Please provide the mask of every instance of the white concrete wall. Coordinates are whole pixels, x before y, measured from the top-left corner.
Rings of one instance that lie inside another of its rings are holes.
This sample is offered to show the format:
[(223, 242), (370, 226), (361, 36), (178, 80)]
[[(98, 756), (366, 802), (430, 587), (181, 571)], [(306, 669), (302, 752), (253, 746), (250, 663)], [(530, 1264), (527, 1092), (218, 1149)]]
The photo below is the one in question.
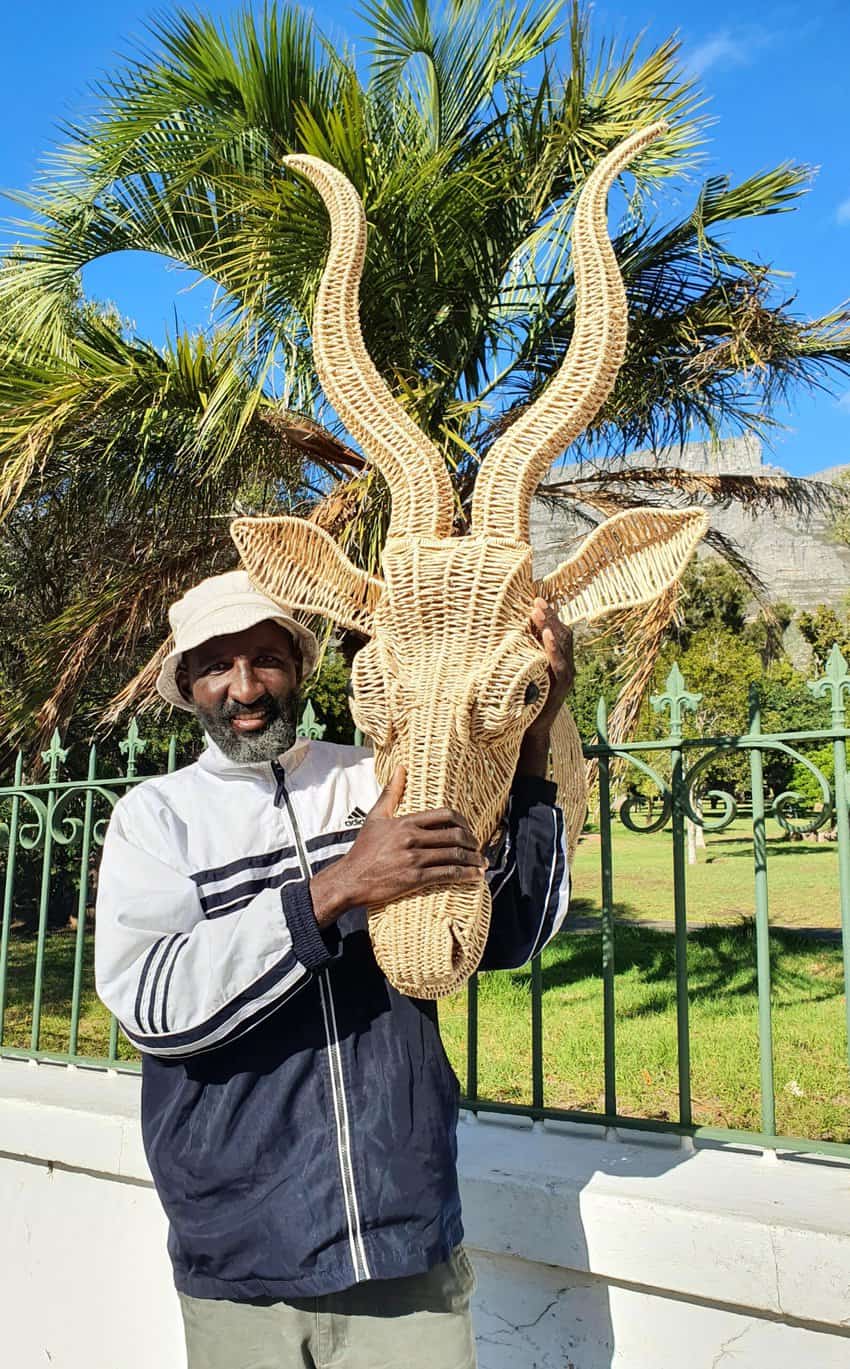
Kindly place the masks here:
[[(467, 1234), (479, 1276), (476, 1316), (481, 1369), (788, 1369), (850, 1369), (850, 1167), (826, 1160), (770, 1157), (728, 1148), (697, 1149), (593, 1135), (587, 1128), (536, 1128), (470, 1120), (461, 1125), (460, 1150)], [(165, 1248), (165, 1225), (140, 1148), (137, 1078), (0, 1061), (0, 1365), (22, 1369), (185, 1369), (180, 1323)]]

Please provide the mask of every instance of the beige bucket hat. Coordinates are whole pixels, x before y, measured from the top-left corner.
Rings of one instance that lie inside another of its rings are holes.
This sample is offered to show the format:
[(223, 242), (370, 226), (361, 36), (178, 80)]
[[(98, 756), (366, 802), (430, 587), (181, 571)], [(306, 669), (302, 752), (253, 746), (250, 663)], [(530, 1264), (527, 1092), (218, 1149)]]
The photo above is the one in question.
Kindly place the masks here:
[(297, 641), (303, 656), (302, 680), (312, 673), (318, 663), (319, 647), (316, 636), (288, 612), (256, 589), (245, 571), (237, 570), (208, 578), (193, 587), (169, 609), (169, 617), (174, 647), (162, 664), (156, 683), (157, 692), (170, 704), (189, 712), (194, 711), (181, 695), (176, 682), (177, 667), (184, 653), (212, 638), (246, 630), (262, 621), (271, 620), (283, 626)]

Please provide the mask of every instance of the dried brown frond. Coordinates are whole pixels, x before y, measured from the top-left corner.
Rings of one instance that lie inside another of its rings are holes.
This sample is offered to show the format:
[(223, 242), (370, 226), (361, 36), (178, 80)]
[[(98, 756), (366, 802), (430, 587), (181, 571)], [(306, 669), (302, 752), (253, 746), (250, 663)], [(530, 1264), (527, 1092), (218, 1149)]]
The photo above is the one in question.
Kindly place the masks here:
[[(62, 731), (73, 713), (76, 700), (91, 671), (93, 662), (131, 659), (145, 638), (164, 629), (169, 604), (196, 579), (231, 567), (235, 558), (231, 543), (223, 534), (218, 543), (210, 537), (174, 548), (137, 548), (131, 562), (107, 578), (99, 590), (66, 607), (58, 617), (45, 626), (16, 690), (14, 701), (1, 721), (8, 743), (44, 747), (55, 728)], [(140, 687), (133, 691), (135, 702), (155, 702), (151, 690), (144, 696)], [(46, 681), (51, 682), (46, 696), (43, 692)], [(115, 718), (114, 700), (108, 702)]]
[(363, 491), (363, 481), (356, 477), (346, 482), (336, 485), (311, 511), (308, 521), (312, 522), (338, 539), (356, 514), (361, 503)]
[(155, 691), (156, 680), (163, 662), (173, 648), (173, 637), (169, 634), (142, 669), (119, 691), (110, 700), (98, 723), (97, 731), (106, 731), (121, 719), (125, 712), (144, 713), (158, 709), (165, 710), (168, 706)]
[(542, 484), (538, 493), (547, 498), (573, 502), (594, 502), (602, 495), (619, 507), (634, 507), (642, 503), (656, 504), (652, 491), (664, 490), (664, 504), (668, 506), (696, 501), (710, 503), (722, 508), (736, 505), (753, 515), (765, 510), (800, 513), (829, 512), (848, 499), (845, 493), (828, 482), (780, 475), (747, 475), (702, 473), (676, 467), (642, 467), (624, 469), (617, 468)]
[(748, 561), (737, 542), (717, 529), (710, 526), (705, 535), (704, 542), (709, 547), (737, 573), (747, 585), (763, 612), (769, 612), (768, 587)]
[(701, 337), (694, 329), (691, 339), (693, 350), (684, 365), (684, 374), (703, 384), (709, 376), (719, 373), (738, 373), (747, 377), (751, 372), (767, 371), (774, 358), (792, 355), (797, 344), (799, 327), (786, 311), (792, 301), (786, 300), (777, 306), (769, 303), (772, 287), (769, 269), (752, 267), (749, 274), (726, 282), (717, 300), (718, 311), (734, 324), (719, 340)]
[(621, 626), (624, 634), (628, 677), (609, 716), (609, 737), (613, 743), (629, 740), (637, 722), (641, 706), (655, 670), (659, 655), (670, 627), (675, 618), (680, 594), (680, 585), (676, 584), (662, 594), (647, 608), (631, 612)]
[[(608, 718), (608, 737), (613, 744), (629, 741), (638, 721), (641, 708), (669, 629), (676, 616), (681, 586), (677, 584), (666, 591), (647, 607), (613, 616), (606, 628), (606, 635), (614, 633), (624, 640), (624, 663), (622, 673), (626, 678)], [(595, 782), (599, 763), (594, 759), (587, 763), (587, 782), (590, 787)]]
[(352, 470), (362, 470), (366, 464), (363, 457), (352, 448), (340, 441), (318, 422), (304, 415), (288, 410), (263, 407), (257, 411), (255, 422), (258, 427), (270, 429), (277, 441), (283, 440), (296, 454), (308, 457), (310, 461), (332, 474), (338, 475)]

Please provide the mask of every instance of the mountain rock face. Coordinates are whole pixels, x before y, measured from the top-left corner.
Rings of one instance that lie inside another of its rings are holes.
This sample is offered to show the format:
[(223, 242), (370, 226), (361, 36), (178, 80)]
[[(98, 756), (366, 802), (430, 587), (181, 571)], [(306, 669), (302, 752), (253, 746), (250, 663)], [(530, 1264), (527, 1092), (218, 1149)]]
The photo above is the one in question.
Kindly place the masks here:
[[(734, 541), (767, 587), (770, 599), (804, 609), (823, 603), (842, 608), (850, 591), (850, 549), (829, 540), (827, 519), (822, 513), (802, 514), (793, 511), (749, 513), (733, 503), (725, 508), (708, 506), (712, 523), (724, 536)], [(675, 466), (701, 473), (747, 475), (784, 475), (782, 469), (764, 462), (761, 442), (755, 437), (725, 439), (718, 444), (690, 443), (683, 448), (633, 453), (617, 464), (630, 468)], [(535, 575), (548, 573), (575, 551), (589, 529), (585, 520), (536, 500), (531, 511), (531, 536), (535, 554)], [(810, 478), (815, 481), (831, 481), (849, 467), (836, 466)], [(579, 472), (577, 467), (560, 467), (552, 479), (563, 479)], [(581, 473), (602, 469), (602, 463), (585, 463)]]

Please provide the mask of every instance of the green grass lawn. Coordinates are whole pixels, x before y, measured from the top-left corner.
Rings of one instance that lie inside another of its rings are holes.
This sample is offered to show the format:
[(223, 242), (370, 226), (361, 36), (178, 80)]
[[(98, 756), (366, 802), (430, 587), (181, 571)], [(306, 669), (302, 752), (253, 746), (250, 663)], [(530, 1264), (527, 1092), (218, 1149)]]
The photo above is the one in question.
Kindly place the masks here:
[[(771, 937), (775, 1079), (778, 1130), (784, 1134), (850, 1141), (850, 1086), (848, 1082), (841, 950), (810, 943), (787, 932)], [(693, 1113), (696, 1124), (760, 1130), (755, 945), (752, 927), (738, 925), (695, 932), (689, 940), (689, 969)], [(677, 1120), (677, 1073), (674, 938), (669, 934), (622, 926), (616, 932), (616, 1031), (618, 1110), (624, 1115)], [(603, 1112), (603, 1022), (600, 935), (563, 932), (543, 953), (545, 1104)], [(531, 1097), (531, 1056), (528, 970), (480, 977), (479, 1093), (502, 1101), (529, 1102)], [(449, 1055), (463, 1080), (465, 1069), (465, 1000), (461, 995), (441, 1006), (441, 1021)]]
[[(840, 949), (777, 932), (772, 938), (776, 1088), (779, 1130), (785, 1134), (850, 1141), (850, 1118)], [(718, 926), (692, 934), (689, 943), (692, 1072), (695, 1121), (700, 1124), (759, 1130), (758, 1057), (754, 936), (750, 926)], [(619, 1109), (624, 1114), (670, 1120), (677, 1119), (674, 941), (670, 935), (621, 925), (616, 935), (617, 1070)], [(543, 956), (545, 1104), (601, 1112), (603, 1100), (602, 992), (600, 935), (564, 931)], [(482, 1096), (519, 1103), (531, 1100), (529, 971), (482, 975), (480, 985), (479, 1087)], [(41, 1049), (66, 1051), (75, 934), (61, 930), (47, 936)], [(35, 946), (33, 937), (16, 935), (11, 939), (5, 1037), (5, 1045), (29, 1048)], [(79, 1042), (79, 1053), (98, 1057), (107, 1051), (108, 1015), (94, 995), (89, 935)], [(441, 1021), (448, 1051), (461, 1079), (465, 1079), (465, 993), (441, 1003)], [(122, 1060), (136, 1057), (123, 1036), (118, 1049)]]
[[(776, 926), (840, 927), (836, 843), (793, 842), (783, 838), (778, 823), (767, 821), (770, 921)], [(687, 867), (687, 908), (690, 922), (735, 921), (754, 915), (754, 879), (751, 825), (740, 818), (721, 834), (706, 834), (706, 849), (698, 851), (697, 864)], [(634, 834), (617, 821), (613, 828), (614, 884), (615, 910), (617, 917), (665, 921), (673, 919), (672, 868), (673, 845), (670, 830), (648, 835)], [(593, 916), (599, 909), (600, 873), (600, 837), (591, 831), (582, 837), (574, 862), (572, 912)]]

